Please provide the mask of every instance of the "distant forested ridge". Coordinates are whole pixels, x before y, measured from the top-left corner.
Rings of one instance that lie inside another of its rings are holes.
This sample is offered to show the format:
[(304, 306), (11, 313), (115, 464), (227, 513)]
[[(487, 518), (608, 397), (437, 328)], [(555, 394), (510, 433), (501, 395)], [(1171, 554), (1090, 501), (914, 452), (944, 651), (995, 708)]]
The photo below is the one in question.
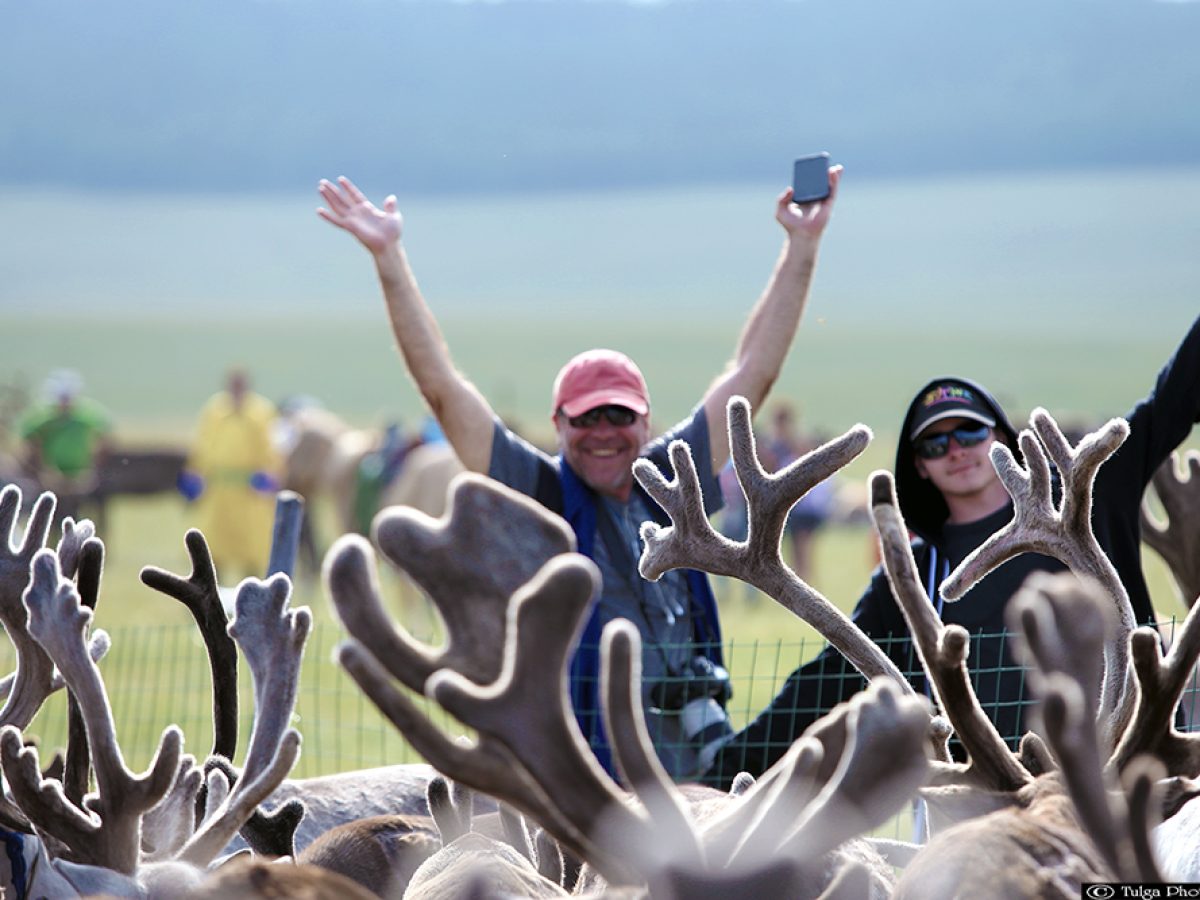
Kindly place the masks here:
[(465, 193), (780, 178), (795, 154), (827, 148), (862, 174), (1200, 163), (1200, 4), (1135, 0), (1010, 0), (1001, 4), (945, 0), (840, 0), (641, 3), (523, 0), (489, 3), (382, 0), (206, 0), (197, 4), (151, 0), (5, 2), (0, 74), (0, 181), (10, 184), (146, 189), (266, 190), (311, 184), (315, 175), (343, 172), (393, 190)]

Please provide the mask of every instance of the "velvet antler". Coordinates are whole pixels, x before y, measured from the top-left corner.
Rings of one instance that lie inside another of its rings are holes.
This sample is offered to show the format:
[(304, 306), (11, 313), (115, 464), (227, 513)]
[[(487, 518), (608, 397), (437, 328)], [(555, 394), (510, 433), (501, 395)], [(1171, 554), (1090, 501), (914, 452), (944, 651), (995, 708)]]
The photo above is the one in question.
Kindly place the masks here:
[[(1091, 526), (1092, 489), (1098, 467), (1120, 447), (1130, 431), (1124, 419), (1113, 419), (1097, 431), (1085, 436), (1074, 449), (1048, 413), (1039, 407), (1031, 415), (1032, 430), (1022, 430), (1018, 440), (1027, 465), (1019, 467), (1010, 449), (998, 441), (991, 448), (992, 463), (1014, 502), (1014, 518), (967, 557), (943, 583), (941, 593), (947, 601), (957, 600), (987, 572), (1023, 552), (1045, 553), (1062, 561), (1077, 575), (1097, 582), (1110, 596), (1118, 617), (1104, 649), (1105, 665), (1099, 712), (1107, 730), (1106, 743), (1113, 747), (1129, 721), (1134, 700), (1129, 670), (1127, 641), (1136, 624), (1128, 596), (1112, 564), (1099, 545)], [(1062, 483), (1062, 499), (1057, 509), (1053, 503), (1050, 461), (1054, 463)]]
[(0, 490), (0, 620), (14, 645), (17, 657), (15, 679), (0, 715), (0, 725), (12, 725), (21, 729), (27, 726), (51, 692), (53, 664), (28, 629), (28, 613), (21, 601), (30, 579), (30, 570), (34, 556), (46, 543), (56, 503), (55, 496), (44, 492), (33, 505), (21, 543), (15, 544), (17, 520), (21, 505), (21, 491), (12, 484)]
[(749, 406), (744, 398), (734, 397), (728, 403), (729, 437), (734, 467), (747, 499), (749, 530), (746, 542), (736, 543), (715, 532), (705, 515), (699, 482), (688, 445), (676, 440), (669, 449), (676, 477), (669, 483), (651, 462), (639, 459), (634, 465), (635, 478), (668, 514), (673, 524), (665, 529), (652, 522), (643, 524), (641, 532), (645, 545), (639, 568), (643, 576), (654, 581), (673, 568), (693, 568), (715, 574), (733, 576), (759, 589), (817, 629), (820, 634), (848, 658), (866, 678), (887, 674), (906, 692), (913, 691), (892, 661), (832, 603), (802, 580), (783, 561), (779, 546), (788, 511), (807, 491), (852, 461), (870, 443), (870, 430), (861, 425), (804, 456), (778, 472), (768, 475), (757, 458)]
[[(1184, 605), (1190, 610), (1200, 595), (1200, 476), (1200, 453), (1190, 449), (1181, 458), (1178, 451), (1161, 464), (1153, 475), (1152, 484), (1167, 516), (1165, 525), (1156, 521), (1143, 502), (1141, 510), (1142, 539), (1164, 559), (1174, 578)], [(1181, 467), (1186, 477), (1179, 475)]]
[(1008, 748), (978, 702), (967, 671), (968, 634), (960, 626), (944, 626), (920, 584), (906, 526), (900, 513), (891, 473), (878, 471), (871, 475), (871, 514), (879, 534), (885, 572), (914, 640), (914, 644), (938, 701), (970, 757), (970, 762), (965, 774), (968, 779), (994, 790), (1012, 791), (1032, 781), (1032, 776)]
[(185, 534), (185, 543), (191, 562), (191, 573), (185, 578), (154, 566), (145, 566), (140, 573), (141, 581), (151, 588), (184, 604), (195, 619), (208, 653), (212, 683), (214, 736), (211, 754), (232, 758), (237, 749), (238, 705), (238, 655), (235, 643), (227, 631), (227, 618), (218, 593), (217, 575), (204, 534), (195, 528)]
[[(452, 482), (447, 512), (439, 521), (411, 509), (396, 507), (381, 511), (374, 524), (375, 538), (383, 554), (417, 583), (437, 607), (446, 626), (446, 643), (437, 649), (417, 641), (395, 625), (378, 604), (355, 604), (353, 612), (345, 611), (332, 587), (342, 579), (326, 579), (347, 629), (402, 683), (421, 693), (430, 674), (441, 668), (452, 668), (479, 684), (491, 683), (499, 673), (508, 600), (519, 587), (529, 581), (549, 558), (575, 548), (574, 534), (562, 519), (546, 515), (541, 505), (513, 491), (498, 495), (483, 476), (463, 473)], [(358, 597), (376, 595), (374, 568), (353, 570), (371, 581), (357, 587)], [(331, 553), (330, 560), (340, 560), (340, 554)]]
[(292, 587), (289, 578), (281, 572), (264, 581), (249, 578), (240, 584), (235, 602), (235, 617), (228, 631), (244, 652), (254, 681), (255, 717), (245, 764), (236, 786), (178, 854), (180, 859), (198, 864), (209, 863), (288, 774), (299, 756), (300, 734), (288, 726), (294, 708), (302, 653), (313, 622), (309, 608), (287, 609)]
[(182, 733), (173, 726), (165, 730), (149, 771), (138, 778), (125, 765), (117, 741), (111, 708), (99, 671), (89, 657), (83, 634), (92, 612), (82, 606), (75, 586), (62, 578), (56, 554), (42, 549), (34, 558), (25, 603), (29, 611), (29, 631), (60, 670), (83, 711), (96, 777), (98, 795), (86, 798), (82, 809), (68, 802), (59, 782), (43, 782), (38, 772), (36, 751), (22, 749), (18, 730), (7, 727), (0, 735), (0, 755), (15, 797), (36, 825), (67, 845), (75, 860), (109, 867), (129, 875), (136, 869), (139, 860), (141, 816), (161, 799), (175, 779), (182, 743)]

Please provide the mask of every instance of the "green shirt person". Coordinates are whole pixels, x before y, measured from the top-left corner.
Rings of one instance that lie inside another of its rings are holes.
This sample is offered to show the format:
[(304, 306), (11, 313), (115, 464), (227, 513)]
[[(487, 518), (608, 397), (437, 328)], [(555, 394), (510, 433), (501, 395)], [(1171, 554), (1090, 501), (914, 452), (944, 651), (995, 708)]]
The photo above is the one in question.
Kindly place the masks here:
[(50, 375), (44, 387), (45, 401), (29, 410), (21, 419), (19, 430), (28, 450), (31, 469), (41, 477), (50, 476), (49, 481), (65, 480), (74, 481), (89, 474), (93, 470), (99, 454), (104, 451), (111, 428), (110, 417), (100, 405), (79, 395), (83, 383), (76, 373), (60, 369)]

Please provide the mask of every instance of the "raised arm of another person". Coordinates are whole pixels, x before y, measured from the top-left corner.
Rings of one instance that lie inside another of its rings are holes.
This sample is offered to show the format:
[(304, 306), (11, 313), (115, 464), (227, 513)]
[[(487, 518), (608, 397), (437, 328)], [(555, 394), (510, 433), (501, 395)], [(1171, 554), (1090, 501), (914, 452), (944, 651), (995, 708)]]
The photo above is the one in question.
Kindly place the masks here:
[(439, 325), (420, 292), (402, 244), (402, 221), (394, 195), (386, 198), (382, 209), (374, 206), (350, 180), (339, 177), (337, 184), (322, 179), (318, 189), (327, 206), (316, 211), (322, 218), (352, 234), (372, 254), (383, 291), (392, 330), (410, 374), (464, 466), (471, 471), (487, 473), (493, 436), (493, 411), (484, 396), (455, 367)]
[(702, 401), (709, 424), (713, 471), (718, 472), (728, 457), (726, 405), (730, 396), (739, 395), (746, 397), (754, 411), (759, 408), (779, 374), (792, 342), (806, 304), (817, 259), (820, 240), (831, 215), (842, 171), (841, 165), (829, 169), (830, 194), (825, 200), (801, 205), (792, 204), (792, 188), (785, 190), (777, 200), (776, 219), (786, 231), (782, 250), (764, 292), (751, 311), (739, 339), (734, 357), (725, 370), (711, 385)]
[(1141, 563), (1140, 509), (1143, 495), (1155, 471), (1190, 434), (1195, 423), (1200, 420), (1200, 317), (1193, 321), (1178, 347), (1160, 371), (1150, 392), (1125, 415), (1130, 427), (1129, 437), (1109, 461), (1097, 471), (1093, 495), (1092, 527), (1100, 544), (1112, 561), (1129, 595), (1137, 623), (1143, 624), (1160, 619), (1154, 608)]

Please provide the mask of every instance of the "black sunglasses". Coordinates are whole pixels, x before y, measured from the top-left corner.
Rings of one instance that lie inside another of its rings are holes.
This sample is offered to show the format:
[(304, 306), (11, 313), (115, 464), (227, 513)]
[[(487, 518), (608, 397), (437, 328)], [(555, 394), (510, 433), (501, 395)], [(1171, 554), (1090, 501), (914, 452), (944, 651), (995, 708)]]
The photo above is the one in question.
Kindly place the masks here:
[(949, 443), (951, 436), (960, 447), (967, 448), (980, 444), (988, 438), (991, 432), (991, 428), (983, 423), (975, 425), (961, 425), (948, 432), (917, 439), (912, 446), (917, 456), (923, 459), (935, 459), (943, 457), (949, 451)]
[[(631, 409), (617, 405), (606, 405), (593, 408), (577, 416), (567, 417), (568, 424), (575, 428), (589, 428), (595, 426), (602, 417), (611, 425), (615, 427), (625, 427), (630, 425), (637, 419), (637, 414)], [(566, 416), (564, 412), (560, 409), (560, 415)]]

